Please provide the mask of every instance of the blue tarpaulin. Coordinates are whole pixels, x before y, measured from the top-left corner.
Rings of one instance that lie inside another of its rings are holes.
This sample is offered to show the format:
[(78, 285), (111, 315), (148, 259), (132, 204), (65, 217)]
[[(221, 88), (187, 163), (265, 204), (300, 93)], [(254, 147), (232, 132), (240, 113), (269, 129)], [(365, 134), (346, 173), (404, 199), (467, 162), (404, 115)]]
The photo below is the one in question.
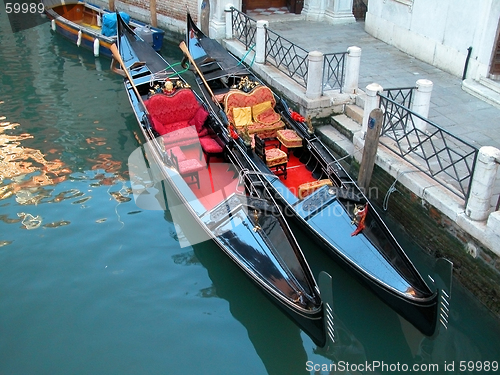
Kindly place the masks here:
[[(102, 16), (102, 34), (109, 37), (118, 35), (117, 34), (117, 18), (116, 13), (107, 13)], [(130, 16), (127, 13), (123, 12), (119, 12), (123, 20), (128, 24), (130, 20)]]

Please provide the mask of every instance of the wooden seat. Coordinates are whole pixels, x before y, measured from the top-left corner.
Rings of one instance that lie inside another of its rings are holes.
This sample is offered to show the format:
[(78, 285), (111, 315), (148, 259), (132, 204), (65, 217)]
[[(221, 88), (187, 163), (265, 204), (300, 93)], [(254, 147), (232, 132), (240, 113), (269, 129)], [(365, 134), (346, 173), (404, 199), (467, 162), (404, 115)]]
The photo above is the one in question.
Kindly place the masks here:
[(287, 153), (289, 156), (291, 149), (296, 148), (301, 148), (302, 146), (302, 138), (298, 135), (296, 131), (289, 129), (284, 129), (282, 130), (278, 130), (277, 133), (277, 139), (278, 139), (280, 143), (280, 147), (279, 147), (281, 150), (281, 145), (285, 146), (287, 149)]
[(170, 153), (174, 166), (182, 177), (191, 177), (191, 182), (186, 182), (189, 184), (196, 183), (199, 190), (200, 187), (199, 178), (199, 171), (205, 168), (203, 166), (197, 159), (186, 159), (180, 162), (177, 154), (176, 156), (172, 150)]
[(281, 150), (277, 146), (266, 150), (265, 141), (261, 139), (258, 135), (255, 135), (255, 152), (266, 164), (270, 168), (276, 168), (276, 174), (283, 174), (284, 178), (287, 179), (287, 169), (288, 157), (287, 153)]

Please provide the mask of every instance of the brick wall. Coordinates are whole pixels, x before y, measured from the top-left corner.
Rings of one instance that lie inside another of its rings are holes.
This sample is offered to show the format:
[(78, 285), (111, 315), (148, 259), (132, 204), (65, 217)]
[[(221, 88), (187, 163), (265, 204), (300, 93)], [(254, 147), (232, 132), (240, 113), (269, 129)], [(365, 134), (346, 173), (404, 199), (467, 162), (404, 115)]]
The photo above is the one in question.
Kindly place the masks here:
[[(156, 0), (156, 9), (157, 15), (162, 15), (176, 20), (185, 21), (186, 17), (186, 12), (188, 8), (195, 22), (197, 21), (199, 9), (197, 0), (181, 0), (177, 1), (165, 0)], [(122, 3), (142, 8), (149, 11), (150, 4), (150, 0), (118, 0)]]
[[(453, 274), (454, 280), (459, 282), (474, 295), (497, 316), (500, 317), (500, 258), (487, 249), (480, 246), (466, 233), (453, 222), (435, 208), (422, 200), (398, 182), (395, 190), (386, 202), (387, 212), (383, 211), (384, 200), (389, 189), (394, 182), (394, 178), (380, 167), (376, 166), (372, 178), (371, 185), (377, 188), (378, 194), (369, 194), (372, 201), (382, 215), (387, 215), (389, 219), (402, 227), (406, 237), (434, 258), (444, 257), (453, 262), (454, 266)], [(476, 257), (472, 256), (470, 251), (471, 247), (475, 250)], [(355, 169), (353, 175), (358, 174)], [(353, 169), (359, 168), (354, 165)]]

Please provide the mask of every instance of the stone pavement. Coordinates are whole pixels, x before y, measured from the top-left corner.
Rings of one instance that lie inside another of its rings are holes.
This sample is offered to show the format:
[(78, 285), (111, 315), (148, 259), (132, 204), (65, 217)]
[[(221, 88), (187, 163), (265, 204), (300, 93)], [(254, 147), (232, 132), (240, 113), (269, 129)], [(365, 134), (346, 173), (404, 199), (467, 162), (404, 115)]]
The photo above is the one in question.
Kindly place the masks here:
[(462, 78), (454, 76), (419, 60), (373, 37), (364, 31), (364, 21), (343, 25), (334, 25), (327, 22), (306, 21), (302, 15), (271, 13), (253, 11), (250, 17), (257, 20), (267, 20), (271, 30), (310, 52), (316, 50), (323, 53), (346, 52), (348, 47), (355, 46), (362, 48), (359, 83), (359, 88), (364, 91), (367, 85), (378, 82), (384, 89), (393, 88), (414, 87), (418, 79), (427, 79), (434, 82), (428, 119), (452, 134), (479, 148), (483, 146), (493, 146), (500, 149), (500, 109), (462, 90)]

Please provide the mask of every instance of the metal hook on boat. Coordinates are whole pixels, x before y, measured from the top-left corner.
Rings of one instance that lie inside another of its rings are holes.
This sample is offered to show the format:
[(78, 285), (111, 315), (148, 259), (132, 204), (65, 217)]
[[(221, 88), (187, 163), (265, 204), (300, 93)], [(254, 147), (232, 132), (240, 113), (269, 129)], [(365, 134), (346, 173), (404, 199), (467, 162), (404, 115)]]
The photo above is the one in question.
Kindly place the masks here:
[(255, 225), (253, 229), (254, 232), (258, 232), (257, 231), (262, 229), (258, 223), (259, 216), (258, 215), (258, 211), (256, 210), (254, 210), (254, 215)]

